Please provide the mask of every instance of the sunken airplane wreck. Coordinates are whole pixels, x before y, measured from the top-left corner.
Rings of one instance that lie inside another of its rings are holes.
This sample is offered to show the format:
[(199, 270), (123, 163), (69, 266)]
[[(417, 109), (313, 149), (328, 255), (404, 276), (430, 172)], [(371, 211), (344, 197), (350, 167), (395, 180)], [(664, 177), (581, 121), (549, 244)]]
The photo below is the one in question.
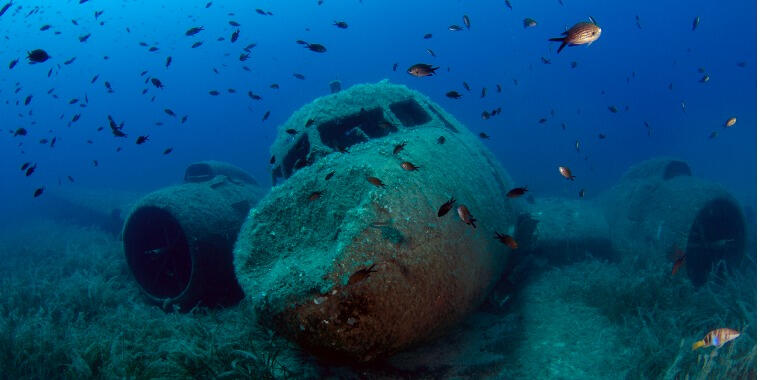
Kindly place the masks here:
[[(746, 223), (736, 200), (718, 185), (692, 177), (688, 164), (675, 159), (649, 160), (631, 168), (616, 185), (596, 200), (538, 199), (533, 203), (504, 196), (516, 185), (477, 136), (425, 96), (406, 87), (385, 82), (359, 85), (316, 99), (293, 113), (272, 145), (272, 178), (281, 183), (261, 198), (259, 188), (242, 180), (213, 174), (215, 166), (190, 170), (208, 173), (197, 189), (160, 191), (137, 204), (124, 229), (125, 251), (133, 274), (151, 300), (179, 304), (184, 311), (209, 294), (235, 294), (235, 301), (246, 296), (261, 321), (319, 357), (362, 363), (384, 358), (441, 334), (481, 304), (499, 282), (511, 260), (530, 255), (563, 258), (559, 263), (579, 260), (589, 253), (614, 260), (632, 250), (646, 250), (658, 261), (676, 244), (691, 258), (685, 263), (690, 280), (699, 287), (708, 271), (721, 259), (729, 266), (742, 265)], [(192, 193), (235, 185), (250, 187), (208, 197), (192, 197)], [(659, 213), (646, 202), (670, 202), (670, 213)], [(188, 200), (205, 213), (200, 218), (182, 209)], [(156, 250), (174, 252), (174, 261), (153, 259)], [(517, 242), (509, 248), (499, 240), (507, 235)], [(167, 261), (182, 264), (177, 271), (166, 271)], [(249, 199), (250, 212), (234, 205)], [(629, 230), (652, 232), (630, 235)], [(223, 307), (235, 302), (216, 302)]]

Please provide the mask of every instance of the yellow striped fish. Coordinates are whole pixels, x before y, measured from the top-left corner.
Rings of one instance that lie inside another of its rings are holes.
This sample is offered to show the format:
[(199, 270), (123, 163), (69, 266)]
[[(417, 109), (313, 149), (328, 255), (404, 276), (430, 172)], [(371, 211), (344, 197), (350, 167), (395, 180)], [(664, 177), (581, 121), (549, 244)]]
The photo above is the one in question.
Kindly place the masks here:
[(714, 346), (718, 348), (722, 347), (726, 343), (737, 338), (740, 334), (738, 331), (727, 328), (721, 328), (714, 330), (710, 331), (703, 339), (692, 344), (692, 350), (695, 350), (699, 348), (704, 347)]
[(573, 46), (586, 44), (590, 44), (597, 40), (601, 35), (602, 30), (601, 29), (591, 17), (591, 22), (586, 21), (577, 23), (567, 31), (563, 32), (564, 37), (552, 38), (548, 41), (552, 41), (563, 42), (557, 50), (558, 54), (567, 45)]

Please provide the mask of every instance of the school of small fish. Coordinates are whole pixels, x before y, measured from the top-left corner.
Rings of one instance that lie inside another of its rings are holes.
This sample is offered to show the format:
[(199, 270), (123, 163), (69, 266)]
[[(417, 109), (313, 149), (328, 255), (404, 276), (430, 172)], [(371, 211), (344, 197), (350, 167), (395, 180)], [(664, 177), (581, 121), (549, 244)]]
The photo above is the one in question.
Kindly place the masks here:
[[(565, 47), (594, 44), (602, 35), (602, 28), (592, 16), (587, 20), (576, 22), (557, 37), (548, 37), (548, 42), (560, 43), (555, 53), (560, 54)], [(246, 63), (250, 59), (257, 42), (238, 43), (239, 39), (250, 39), (253, 33), (236, 20), (228, 20), (229, 28), (225, 35), (216, 37), (216, 42), (227, 41), (240, 49), (237, 58), (243, 71), (253, 71)], [(27, 64), (47, 69), (47, 78), (58, 74), (63, 66), (77, 65), (77, 57), (51, 56), (45, 47), (35, 46), (27, 51), (25, 59)], [(120, 142), (133, 135), (135, 145), (151, 144), (150, 134), (138, 134), (127, 128), (123, 119), (118, 120), (109, 114), (107, 118), (107, 127), (99, 124), (93, 129), (99, 132), (106, 130)], [(91, 27), (104, 25), (108, 16), (103, 10), (93, 10), (92, 20), (71, 19), (70, 23), (81, 30), (73, 37), (81, 44), (89, 44), (91, 39), (99, 37)], [(213, 39), (205, 27), (194, 22), (178, 33), (186, 49), (199, 49)], [(149, 96), (150, 102), (154, 102), (166, 85), (160, 78), (160, 72), (143, 70), (139, 73), (143, 86), (141, 95)], [(720, 347), (741, 335), (733, 329), (721, 328), (709, 332), (704, 338), (693, 345), (693, 349), (709, 346)], [(11, 17), (30, 17), (40, 13), (40, 7), (10, 0), (0, 8), (0, 21)], [(437, 217), (443, 217), (456, 206), (456, 213), (464, 224), (475, 229), (477, 220), (465, 204), (456, 205), (456, 200), (452, 197), (439, 206)], [(67, 127), (73, 127), (85, 115), (84, 111), (90, 105), (87, 92), (65, 101), (68, 106), (77, 107), (69, 116)], [(170, 70), (175, 59), (159, 42), (135, 41), (149, 55), (165, 55), (161, 60), (163, 68)], [(428, 63), (411, 63), (405, 72), (417, 78), (436, 78), (441, 67)], [(462, 24), (441, 25), (441, 29), (464, 35), (477, 26), (468, 14), (461, 15)], [(327, 46), (320, 42), (297, 39), (296, 44), (317, 55), (330, 53)], [(91, 85), (101, 80), (102, 86), (99, 90), (92, 88), (89, 93), (103, 91), (110, 95), (120, 90), (96, 72), (89, 81)], [(62, 20), (58, 16), (38, 28), (39, 32), (62, 35)], [(31, 126), (7, 128), (13, 138), (23, 139), (34, 131), (35, 122), (31, 122)], [(518, 249), (518, 243), (513, 237), (496, 231), (493, 238), (513, 250)], [(671, 275), (675, 276), (688, 256), (677, 248), (674, 255)], [(376, 271), (373, 265), (354, 273), (349, 280), (349, 285), (358, 282)], [(180, 125), (187, 122), (189, 115), (178, 113), (166, 106), (162, 112)], [(23, 94), (16, 104), (32, 108), (39, 100), (40, 94)], [(447, 99), (459, 100), (471, 92), (471, 86), (463, 80), (464, 94), (452, 89), (444, 94)], [(20, 166), (23, 175), (30, 178), (38, 169), (38, 163), (29, 159)], [(214, 97), (238, 93), (236, 88), (210, 88), (207, 95)], [(521, 20), (523, 28), (533, 33), (541, 28), (536, 20), (528, 17)], [(520, 198), (528, 191), (528, 186), (512, 188), (505, 196), (510, 199)], [(569, 182), (577, 179), (568, 166), (558, 165), (559, 174)], [(414, 172), (425, 169), (409, 161), (400, 161), (400, 170)], [(59, 136), (54, 135), (38, 139), (39, 143), (55, 149)], [(481, 111), (482, 120), (488, 120), (501, 114), (501, 106), (495, 109)], [(315, 190), (307, 196), (307, 202), (316, 202), (324, 196), (327, 190)], [(332, 20), (331, 26), (350, 33), (349, 24), (346, 20)], [(502, 92), (502, 85), (497, 83), (490, 87), (481, 87), (479, 98), (486, 98), (489, 88), (494, 88), (497, 94)], [(386, 184), (378, 177), (369, 176), (365, 179), (376, 188), (385, 188)], [(708, 85), (712, 79), (704, 68), (699, 68), (699, 82)], [(627, 105), (610, 105), (606, 108), (613, 114), (630, 110)], [(725, 115), (724, 128), (733, 128), (737, 122), (737, 116)], [(250, 11), (265, 17), (276, 17), (272, 11), (257, 8)], [(252, 101), (262, 101), (264, 97), (250, 90), (243, 91)], [(400, 155), (408, 142), (403, 142), (393, 146), (393, 155)], [(14, 70), (22, 58), (16, 56), (8, 63), (8, 70)], [(549, 116), (541, 117), (537, 123), (542, 125), (556, 115), (552, 108)], [(701, 21), (700, 15), (692, 20), (691, 30), (696, 32)], [(32, 192), (35, 198), (43, 194), (47, 187), (39, 186)], [(299, 81), (307, 80), (306, 74), (295, 72), (291, 75)], [(637, 14), (634, 20), (636, 28), (644, 29), (642, 20)], [(60, 99), (54, 87), (46, 92), (52, 99)], [(163, 156), (171, 154), (175, 148), (168, 146), (161, 150)], [(432, 58), (438, 58), (436, 52), (429, 47), (424, 50)], [(541, 56), (539, 61), (546, 65), (553, 64), (550, 58)], [(651, 137), (653, 127), (644, 120), (647, 135)], [(262, 123), (269, 118), (271, 111), (266, 109), (261, 118)], [(80, 6), (94, 6), (87, 0), (77, 0)], [(477, 135), (484, 140), (492, 137), (481, 130)], [(575, 140), (575, 152), (581, 153), (581, 141)], [(269, 89), (275, 91), (281, 87), (278, 83), (270, 83)], [(680, 101), (681, 112), (687, 112), (686, 101)], [(713, 140), (719, 136), (716, 129), (707, 136)], [(505, 0), (506, 9), (513, 11), (513, 5), (509, 0)], [(427, 41), (433, 38), (433, 33), (425, 33), (422, 38)], [(17, 81), (15, 95), (24, 90)], [(629, 83), (637, 74), (633, 72), (625, 79)], [(332, 171), (323, 178), (328, 181), (336, 172)], [(578, 61), (572, 61), (569, 69), (576, 69)], [(92, 166), (99, 167), (98, 159), (91, 159)], [(436, 142), (443, 145), (446, 140), (442, 135)], [(214, 5), (209, 0), (204, 6), (206, 10)], [(298, 131), (290, 128), (286, 133), (296, 135)], [(586, 190), (580, 189), (578, 198), (583, 198)], [(73, 183), (74, 177), (66, 174), (65, 179)], [(304, 127), (309, 127), (315, 122), (311, 118)], [(392, 71), (396, 71), (400, 63), (393, 63)], [(599, 132), (598, 139), (605, 139), (607, 135)], [(518, 86), (518, 78), (512, 78), (513, 85)], [(747, 63), (740, 61), (736, 66), (745, 67)], [(155, 121), (156, 126), (164, 125), (164, 121)], [(272, 156), (269, 164), (274, 164), (277, 158)], [(130, 35), (131, 27), (125, 27), (125, 32)], [(219, 68), (213, 67), (213, 73), (219, 74)], [(122, 151), (122, 145), (117, 145), (116, 152)], [(325, 0), (318, 0), (316, 5), (322, 5)], [(347, 149), (341, 148), (340, 153), (348, 153)], [(228, 17), (234, 17), (235, 13), (229, 12)], [(667, 89), (674, 90), (671, 82)], [(109, 60), (109, 56), (102, 56), (103, 60)], [(67, 115), (61, 114), (59, 119), (64, 119)], [(562, 130), (568, 126), (563, 121)], [(18, 146), (23, 150), (23, 140)], [(25, 114), (32, 116), (31, 109)], [(559, 0), (560, 7), (565, 5)], [(87, 140), (88, 145), (94, 140)], [(383, 128), (396, 127), (389, 125)]]

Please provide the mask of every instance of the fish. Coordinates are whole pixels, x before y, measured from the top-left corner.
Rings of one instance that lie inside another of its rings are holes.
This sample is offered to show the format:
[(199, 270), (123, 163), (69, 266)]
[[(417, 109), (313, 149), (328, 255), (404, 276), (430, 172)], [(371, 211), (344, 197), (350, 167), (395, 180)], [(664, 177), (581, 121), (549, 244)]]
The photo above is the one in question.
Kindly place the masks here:
[(426, 33), (423, 37), (423, 39), (428, 39), (432, 38), (433, 35), (430, 33)]
[(172, 149), (174, 148), (170, 147), (164, 150), (162, 154), (165, 155), (171, 154), (170, 153), (174, 150)]
[(603, 30), (594, 22), (583, 21), (576, 24), (568, 30), (562, 33), (565, 37), (550, 38), (549, 41), (562, 42), (556, 53), (560, 53), (565, 46), (574, 46), (586, 44), (590, 45), (600, 37)]
[(471, 24), (469, 17), (465, 13), (462, 18), (465, 26), (468, 30), (470, 30)]
[(682, 101), (680, 104), (681, 107), (683, 112), (686, 112), (686, 107), (687, 109), (685, 101)]
[(250, 57), (250, 53), (241, 53), (239, 56), (239, 61), (241, 61), (241, 62), (245, 61)]
[(471, 214), (467, 207), (465, 205), (461, 205), (457, 208), (457, 212), (460, 218), (465, 224), (470, 225), (474, 228), (476, 228), (475, 224), (476, 220)]
[(538, 121), (539, 124), (544, 124), (547, 120), (547, 118), (540, 118)]
[(68, 65), (72, 63), (76, 60), (76, 57), (73, 57), (69, 59), (65, 61), (64, 60), (64, 65)]
[(585, 189), (581, 189), (578, 194), (579, 194), (579, 198), (583, 198), (585, 195)]
[(204, 30), (204, 27), (202, 26), (198, 26), (200, 27), (193, 27), (187, 30), (185, 33), (186, 36), (191, 36), (195, 35), (200, 32)]
[(481, 132), (477, 135), (481, 138), (484, 139), (489, 139), (490, 137), (490, 136), (483, 132)]
[(401, 163), (401, 166), (404, 170), (409, 171), (415, 171), (419, 169), (421, 167), (417, 166), (416, 166), (410, 162), (406, 161), (405, 161)]
[(148, 51), (153, 52), (160, 50), (157, 47), (153, 46), (149, 48)]
[(169, 67), (172, 61), (172, 57), (170, 56), (169, 55), (166, 59), (165, 66), (167, 68)]
[(332, 171), (326, 175), (324, 179), (327, 180), (331, 179), (334, 176), (335, 172), (336, 171)]
[(311, 126), (315, 123), (315, 120), (313, 119), (308, 119), (305, 124), (304, 127), (307, 128)]
[(469, 93), (471, 90), (469, 84), (467, 82), (463, 82), (463, 86)]
[(149, 139), (149, 135), (144, 135), (146, 136), (138, 136), (138, 138), (136, 140), (136, 144), (139, 145), (140, 145), (148, 141)]
[(675, 248), (674, 255), (673, 254), (674, 260), (673, 259), (674, 262), (671, 271), (671, 275), (675, 275), (678, 271), (679, 268), (683, 265), (685, 261), (686, 255), (684, 252), (677, 248)]
[(706, 347), (713, 346), (717, 348), (721, 347), (728, 342), (733, 340), (737, 338), (741, 335), (738, 331), (728, 328), (719, 328), (711, 331), (701, 340), (692, 344), (692, 351), (702, 347)]
[(427, 48), (425, 49), (427, 53), (433, 57), (437, 57), (435, 53), (432, 49)]
[(203, 43), (202, 41), (198, 41), (194, 43), (191, 46), (191, 48), (196, 48), (202, 45)]
[(605, 139), (606, 137), (606, 135), (601, 133), (599, 133), (598, 136), (599, 139)]
[(523, 24), (524, 28), (535, 27), (537, 24), (536, 20), (535, 20), (531, 18), (526, 18), (523, 20)]
[(17, 58), (18, 59), (14, 59), (10, 61), (9, 65), (9, 69), (13, 69), (16, 65), (18, 63), (19, 59)]
[(446, 97), (454, 99), (458, 99), (462, 97), (462, 95), (456, 91), (452, 90), (453, 91), (448, 91), (445, 95)]
[(348, 28), (348, 24), (344, 21), (334, 21), (333, 25), (341, 29), (346, 29)]
[(437, 141), (438, 144), (444, 144), (446, 140), (444, 136), (439, 136), (436, 141)]
[(384, 188), (386, 186), (379, 178), (371, 176), (367, 176), (369, 177), (366, 177), (368, 181), (369, 182), (377, 187), (380, 187)]
[(483, 87), (481, 91), (481, 95), (480, 98), (484, 98), (486, 95), (487, 91), (486, 87)]
[(514, 250), (518, 248), (518, 245), (514, 238), (509, 235), (505, 234), (502, 234), (498, 232), (495, 232), (495, 234), (494, 238), (498, 240), (505, 245)]
[(450, 200), (441, 205), (438, 210), (438, 217), (441, 217), (447, 214), (453, 206), (456, 201), (452, 196)]
[(248, 91), (248, 95), (251, 99), (256, 100), (262, 100), (262, 97), (256, 94), (252, 93), (252, 91)]
[(323, 53), (327, 51), (326, 47), (324, 45), (316, 43), (305, 43), (305, 47), (310, 50), (314, 52), (321, 53)]
[(608, 110), (613, 113), (617, 113), (618, 111), (617, 107), (614, 105), (610, 105), (612, 106), (608, 106)]
[(737, 119), (736, 117), (732, 117), (727, 120), (726, 120), (725, 124), (724, 124), (726, 128), (731, 127), (736, 124)]
[(502, 88), (500, 84), (496, 84), (496, 88), (498, 93), (501, 93), (502, 92)]
[(27, 131), (25, 128), (21, 127), (19, 128), (17, 128), (13, 134), (14, 137), (19, 136), (25, 136), (27, 135)]
[(99, 77), (100, 76), (96, 74), (91, 80), (91, 84), (95, 82)]
[(1, 16), (12, 6), (13, 2), (14, 1), (10, 1), (4, 5), (0, 10), (0, 16)]
[(168, 109), (164, 109), (164, 112), (168, 115), (173, 117), (177, 117), (176, 116), (175, 112), (170, 109), (166, 108)]
[(221, 93), (219, 91), (215, 90), (211, 90), (210, 89), (209, 94), (213, 96), (217, 96)]
[(513, 9), (510, 1), (509, 0), (505, 0), (505, 5), (511, 10)]
[(307, 197), (308, 201), (314, 201), (322, 197), (323, 193), (323, 191), (314, 191)]
[(578, 63), (576, 61), (572, 61), (570, 65), (570, 67), (574, 69), (575, 68), (577, 67)]
[(233, 32), (230, 38), (230, 42), (233, 43), (237, 41), (239, 37), (240, 31), (238, 28), (237, 30)]
[(696, 16), (693, 21), (692, 24), (692, 31), (694, 31), (698, 26), (700, 22), (700, 16)]
[(272, 89), (278, 89), (280, 88), (279, 84), (275, 83), (271, 84), (269, 87)]
[(299, 73), (293, 73), (293, 76), (298, 79), (300, 80), (304, 80), (306, 79), (304, 75)]
[(377, 272), (377, 270), (374, 270), (375, 264), (372, 264), (370, 267), (361, 269), (355, 272), (349, 277), (348, 281), (348, 285), (353, 285), (357, 283), (361, 282), (368, 278), (371, 273)]
[(269, 117), (271, 112), (270, 110), (267, 110), (263, 116), (262, 119), (262, 121), (266, 121)]
[(164, 87), (162, 83), (158, 78), (152, 77), (150, 80), (153, 85), (157, 88), (162, 88)]
[(434, 67), (431, 65), (422, 63), (418, 63), (411, 66), (407, 69), (407, 73), (413, 76), (418, 77), (432, 76), (439, 67)]
[(713, 139), (717, 138), (718, 134), (718, 132), (717, 131), (713, 131), (713, 133), (712, 131), (708, 137), (709, 139)]
[(30, 104), (33, 97), (33, 95), (29, 95), (25, 98), (24, 105), (26, 106)]
[(519, 197), (523, 195), (528, 191), (527, 187), (517, 187), (512, 189), (505, 195), (509, 198), (515, 198)]
[(710, 80), (710, 76), (707, 74), (706, 74), (698, 81), (701, 83), (706, 83)]
[(578, 140), (576, 140), (575, 144), (575, 148), (576, 152), (580, 153), (580, 141)]
[(545, 64), (551, 64), (551, 60), (547, 58), (542, 56), (541, 59), (542, 63)]
[(38, 188), (34, 191), (33, 196), (35, 198), (41, 196), (44, 191), (44, 187), (39, 187), (41, 188)]
[(41, 49), (36, 49), (29, 52), (28, 51), (27, 60), (28, 58), (30, 64), (41, 63), (45, 62), (46, 61), (50, 58), (51, 58), (45, 50)]
[(640, 23), (640, 19), (639, 15), (636, 15), (635, 18), (635, 23), (638, 29), (643, 29)]
[(405, 140), (404, 142), (401, 143), (396, 145), (393, 150), (393, 153), (394, 155), (397, 154), (403, 150), (406, 144)]
[(26, 162), (23, 164), (22, 165), (20, 169), (21, 171), (25, 171), (31, 164), (30, 162)]
[(448, 27), (448, 30), (453, 31), (462, 31), (463, 29), (462, 27), (454, 24), (453, 24)]
[(574, 180), (575, 176), (573, 174), (572, 176), (571, 170), (567, 167), (563, 166), (559, 166), (558, 169), (561, 175), (567, 179), (570, 180)]
[(81, 116), (80, 114), (75, 114), (72, 118), (71, 122), (75, 122), (79, 120)]
[(291, 135), (294, 135), (298, 133), (298, 131), (294, 129), (290, 128), (291, 129), (287, 129), (285, 132)]
[(28, 177), (32, 175), (36, 169), (37, 168), (37, 164), (35, 162), (35, 164), (27, 168), (25, 172), (25, 176)]

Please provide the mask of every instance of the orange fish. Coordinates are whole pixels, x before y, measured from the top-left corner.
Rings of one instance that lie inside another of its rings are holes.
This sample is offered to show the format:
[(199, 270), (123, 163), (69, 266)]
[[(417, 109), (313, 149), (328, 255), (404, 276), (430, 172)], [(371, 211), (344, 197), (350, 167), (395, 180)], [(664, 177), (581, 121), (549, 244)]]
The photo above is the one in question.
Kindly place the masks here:
[(722, 347), (726, 343), (737, 338), (741, 335), (738, 331), (727, 328), (719, 328), (711, 331), (701, 340), (692, 344), (692, 350), (695, 350), (699, 348), (704, 347), (714, 346), (718, 348)]
[(518, 245), (516, 241), (509, 235), (505, 234), (501, 234), (498, 232), (495, 233), (495, 238), (512, 249), (517, 249)]
[(566, 45), (573, 46), (587, 44), (589, 45), (598, 39), (601, 35), (602, 29), (591, 18), (591, 22), (580, 22), (576, 24), (568, 30), (562, 33), (564, 37), (550, 38), (549, 41), (563, 42), (557, 50), (558, 54)]
[(672, 265), (671, 275), (675, 275), (680, 267), (684, 264), (686, 255), (684, 252), (677, 248), (676, 247), (673, 257), (675, 257), (673, 267)]
[(414, 171), (420, 168), (418, 167), (420, 166), (416, 166), (410, 162), (406, 161), (405, 161), (401, 163), (401, 167), (405, 170), (410, 171)]
[(566, 167), (562, 166), (559, 166), (558, 168), (561, 175), (567, 179), (572, 180), (574, 180), (575, 176), (573, 175), (572, 174), (570, 169)]
[(458, 215), (459, 215), (461, 220), (465, 222), (468, 225), (472, 225), (474, 229), (475, 228), (476, 228), (475, 222), (476, 220), (477, 219), (473, 218), (466, 206), (462, 205), (461, 205), (457, 208)]
[(376, 177), (368, 176), (367, 179), (369, 182), (378, 187), (385, 187), (385, 185), (380, 179)]

